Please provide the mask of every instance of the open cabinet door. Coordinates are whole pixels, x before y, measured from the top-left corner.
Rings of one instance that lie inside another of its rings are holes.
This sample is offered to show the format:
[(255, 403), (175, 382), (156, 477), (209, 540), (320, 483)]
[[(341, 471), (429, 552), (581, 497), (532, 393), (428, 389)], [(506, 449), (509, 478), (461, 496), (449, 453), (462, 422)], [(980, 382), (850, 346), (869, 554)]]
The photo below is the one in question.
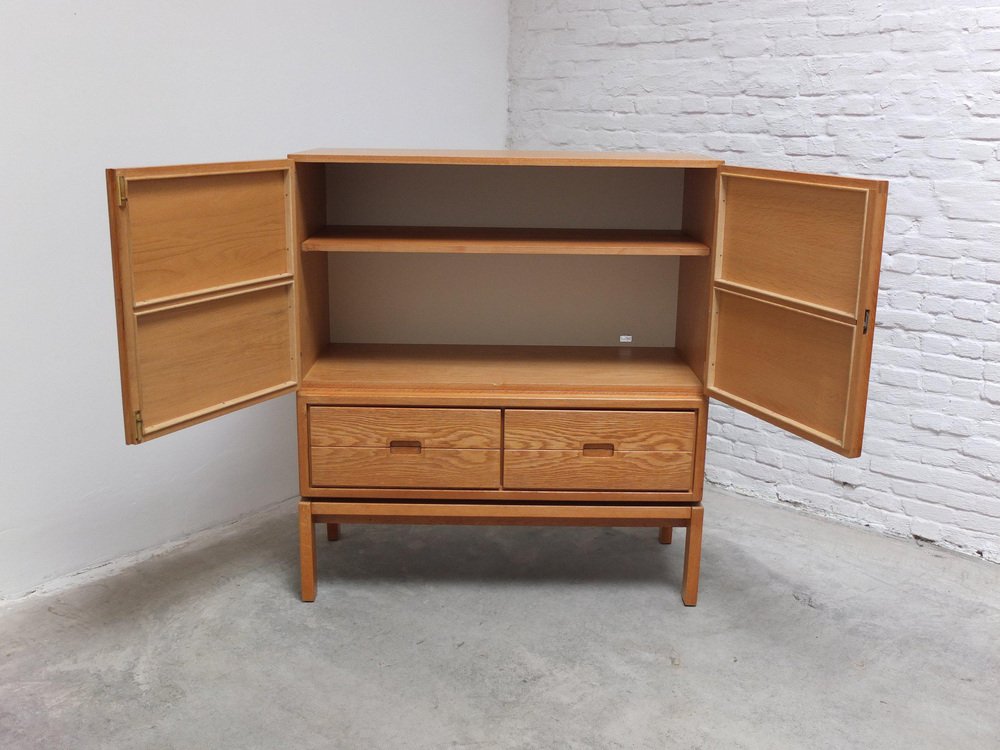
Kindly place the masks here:
[(719, 169), (718, 220), (714, 261), (707, 389), (709, 395), (840, 454), (854, 458), (861, 453), (887, 192), (887, 182), (727, 167)]
[(126, 441), (135, 444), (293, 390), (298, 382), (292, 229), (292, 186), (290, 161), (276, 161), (110, 170), (107, 174)]

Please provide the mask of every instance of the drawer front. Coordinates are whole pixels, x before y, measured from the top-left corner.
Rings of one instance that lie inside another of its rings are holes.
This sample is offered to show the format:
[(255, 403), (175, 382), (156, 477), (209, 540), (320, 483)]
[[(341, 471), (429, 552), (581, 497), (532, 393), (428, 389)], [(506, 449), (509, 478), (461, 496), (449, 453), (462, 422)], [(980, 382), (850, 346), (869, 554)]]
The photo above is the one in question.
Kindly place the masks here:
[(504, 444), (506, 449), (529, 450), (579, 450), (589, 444), (612, 444), (615, 451), (694, 451), (697, 427), (697, 413), (692, 411), (602, 411), (566, 410), (508, 410), (505, 415)]
[(417, 444), (424, 449), (441, 448), (464, 449), (499, 449), (501, 445), (500, 410), (481, 409), (339, 407), (313, 406), (309, 411), (310, 447), (378, 447), (387, 448), (394, 443)]
[(504, 466), (504, 486), (509, 489), (592, 490), (685, 491), (691, 488), (693, 465), (693, 453), (649, 451), (619, 452), (604, 456), (586, 455), (579, 451), (560, 450), (528, 451), (505, 451)]
[(320, 487), (429, 488), (476, 489), (495, 489), (500, 487), (500, 451), (495, 449), (418, 448), (409, 446), (388, 447), (312, 447), (310, 453), (312, 486)]
[(652, 412), (610, 411), (508, 410), (505, 417), (504, 440), (504, 486), (510, 489), (676, 491), (688, 491), (692, 487), (698, 415), (695, 411)]
[(310, 469), (311, 485), (320, 487), (495, 489), (500, 487), (501, 415), (497, 409), (395, 408), (314, 406), (309, 409)]

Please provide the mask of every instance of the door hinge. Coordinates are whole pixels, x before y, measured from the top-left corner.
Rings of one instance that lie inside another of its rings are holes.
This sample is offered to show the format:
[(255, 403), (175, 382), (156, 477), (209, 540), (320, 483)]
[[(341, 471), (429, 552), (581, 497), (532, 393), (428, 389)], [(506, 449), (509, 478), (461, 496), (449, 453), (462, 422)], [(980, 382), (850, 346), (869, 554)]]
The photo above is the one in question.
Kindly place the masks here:
[(141, 442), (143, 437), (143, 420), (141, 411), (134, 411), (135, 429), (135, 434), (136, 442)]
[(870, 316), (870, 310), (866, 309), (864, 315), (863, 324), (863, 328), (862, 333), (867, 334), (869, 330)]
[(117, 199), (119, 207), (123, 207), (128, 200), (127, 191), (126, 179), (124, 175), (117, 175)]

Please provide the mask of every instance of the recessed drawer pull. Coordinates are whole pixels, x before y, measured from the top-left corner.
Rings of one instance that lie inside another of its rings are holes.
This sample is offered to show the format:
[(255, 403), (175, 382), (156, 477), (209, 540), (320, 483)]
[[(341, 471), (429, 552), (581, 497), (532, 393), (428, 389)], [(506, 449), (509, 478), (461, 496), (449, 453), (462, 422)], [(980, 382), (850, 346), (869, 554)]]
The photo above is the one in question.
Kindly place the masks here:
[(389, 442), (389, 452), (392, 454), (419, 454), (422, 450), (422, 446), (420, 441), (412, 440), (393, 440)]
[(590, 457), (610, 457), (614, 455), (614, 445), (611, 443), (584, 443), (582, 449), (582, 455)]

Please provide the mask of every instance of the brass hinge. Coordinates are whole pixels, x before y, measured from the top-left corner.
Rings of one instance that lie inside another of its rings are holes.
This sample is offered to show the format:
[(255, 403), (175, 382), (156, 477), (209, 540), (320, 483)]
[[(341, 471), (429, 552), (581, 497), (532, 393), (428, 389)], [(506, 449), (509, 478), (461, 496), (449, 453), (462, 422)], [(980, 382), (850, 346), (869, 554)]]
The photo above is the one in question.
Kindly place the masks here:
[(119, 207), (123, 207), (128, 199), (127, 192), (126, 178), (122, 175), (118, 175), (117, 180), (117, 198)]
[(863, 325), (863, 332), (862, 330), (863, 335), (868, 333), (869, 328), (870, 316), (870, 310), (866, 309), (864, 314)]
[(141, 442), (143, 435), (143, 419), (140, 411), (134, 411), (135, 429), (135, 434), (136, 442)]

